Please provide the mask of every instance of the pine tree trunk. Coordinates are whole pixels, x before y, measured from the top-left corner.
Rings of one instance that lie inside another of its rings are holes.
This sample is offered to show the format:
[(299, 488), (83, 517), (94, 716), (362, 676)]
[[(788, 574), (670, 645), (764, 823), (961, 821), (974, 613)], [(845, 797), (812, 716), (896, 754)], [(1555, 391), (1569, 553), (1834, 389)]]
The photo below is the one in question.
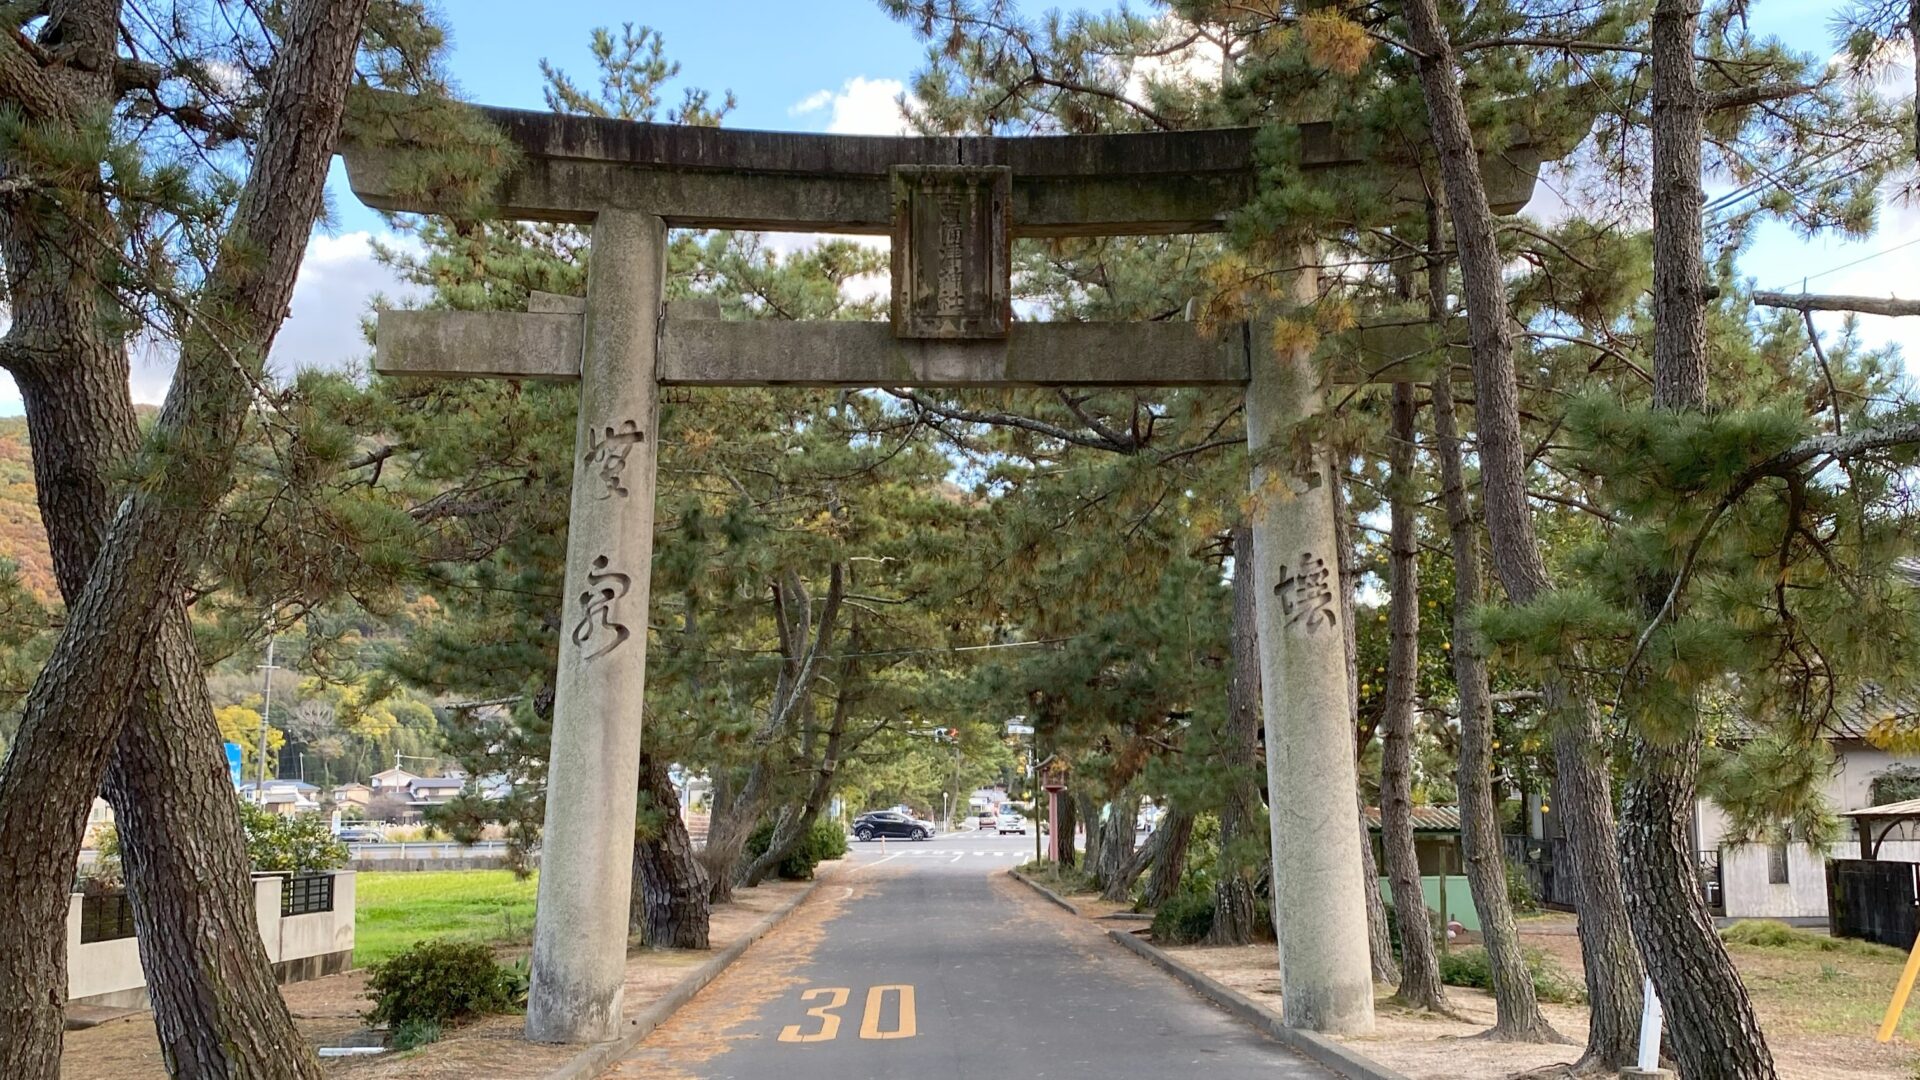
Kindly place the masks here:
[(657, 835), (635, 842), (630, 924), (645, 945), (656, 948), (709, 949), (710, 910), (706, 872), (696, 857), (681, 816), (678, 793), (673, 786), (665, 760), (643, 752), (640, 768), (640, 788), (663, 820)]
[[(1332, 490), (1335, 512), (1336, 545), (1341, 558), (1341, 580), (1347, 584), (1341, 595), (1341, 617), (1347, 674), (1349, 721), (1355, 732), (1355, 767), (1358, 772), (1367, 741), (1361, 734), (1358, 701), (1357, 627), (1353, 591), (1359, 579), (1347, 517), (1348, 511), (1341, 471), (1334, 470)], [(1356, 825), (1360, 832), (1363, 892), (1368, 924), (1370, 962), (1375, 983), (1398, 984), (1401, 972), (1392, 947), (1391, 933), (1380, 885), (1381, 875), (1375, 861), (1370, 826), (1364, 811), (1364, 798), (1356, 797)]]
[(712, 904), (731, 903), (738, 868), (748, 836), (757, 823), (760, 809), (756, 802), (750, 806), (742, 794), (723, 806), (717, 799), (710, 820), (707, 841), (699, 856), (709, 880), (709, 898)]
[[(184, 612), (173, 598), (206, 511), (230, 483), (230, 460), (249, 396), (237, 369), (265, 354), (282, 316), (315, 213), (366, 3), (294, 6), (265, 103), (266, 123), (231, 231), (255, 250), (223, 249), (181, 348), (181, 370), (160, 426), (177, 439), (164, 473), (116, 508), (108, 489), (136, 442), (122, 344), (106, 337), (113, 307), (101, 283), (111, 276), (72, 259), (114, 231), (91, 196), (11, 199), (0, 234), (14, 321), (7, 336), (9, 366), (27, 403), (42, 510), (70, 620), (31, 695), (0, 779), (0, 813), (11, 872), (0, 884), (0, 1074), (21, 1078), (58, 1076), (66, 977), (64, 914), (87, 804), (103, 784), (118, 805), (139, 941), (166, 1063), (176, 1077), (315, 1078), (320, 1072), (279, 998), (259, 935), (236, 810)], [(89, 36), (110, 57), (117, 46), (117, 22), (77, 11), (47, 24), (74, 56)], [(105, 105), (101, 86), (53, 86), (79, 95), (32, 121), (54, 125)], [(48, 69), (39, 74), (52, 82), (80, 69)], [(93, 67), (111, 84), (111, 64)]]
[[(814, 769), (809, 789), (798, 812), (787, 816), (775, 831), (768, 849), (741, 872), (740, 883), (748, 887), (756, 886), (778, 867), (805, 839), (827, 805), (836, 775), (851, 707), (855, 699), (854, 663), (843, 661), (839, 692), (836, 696), (834, 712), (824, 743), (821, 759)], [(857, 625), (848, 634), (849, 651), (857, 654), (861, 649), (861, 638)]]
[[(1231, 544), (1235, 560), (1231, 630), (1231, 679), (1222, 748), (1227, 778), (1220, 811), (1219, 850), (1215, 879), (1213, 919), (1206, 941), (1208, 945), (1245, 945), (1270, 938), (1273, 926), (1257, 916), (1255, 883), (1265, 871), (1269, 849), (1258, 826), (1262, 823), (1260, 781), (1253, 764), (1258, 760), (1258, 733), (1261, 725), (1256, 604), (1257, 599), (1250, 570), (1251, 530), (1244, 522), (1233, 529)], [(1248, 853), (1257, 850), (1259, 854), (1250, 860)]]
[(1076, 799), (1069, 793), (1063, 791), (1058, 801), (1059, 819), (1049, 825), (1058, 834), (1059, 866), (1070, 869), (1078, 863), (1078, 857), (1076, 849), (1077, 809)]
[[(1520, 947), (1513, 910), (1507, 890), (1506, 867), (1492, 787), (1492, 719), (1487, 667), (1474, 624), (1474, 613), (1484, 601), (1478, 544), (1463, 475), (1462, 453), (1455, 416), (1450, 365), (1443, 363), (1433, 386), (1437, 451), (1454, 568), (1454, 618), (1451, 656), (1461, 714), (1459, 759), (1456, 780), (1461, 814), (1463, 857), (1489, 963), (1497, 1020), (1487, 1035), (1501, 1041), (1564, 1042), (1540, 1010), (1533, 981)], [(1443, 282), (1430, 292), (1430, 303), (1445, 295)]]
[(1102, 846), (1102, 823), (1099, 812), (1100, 808), (1087, 793), (1075, 794), (1075, 808), (1084, 825), (1086, 837), (1081, 867), (1090, 876), (1097, 874)]
[[(1770, 1080), (1778, 1074), (1745, 988), (1718, 937), (1697, 879), (1692, 833), (1700, 734), (1698, 715), (1688, 715), (1670, 732), (1648, 732), (1646, 715), (1634, 718), (1620, 844), (1628, 903), (1646, 965), (1666, 1012), (1670, 1048), (1688, 1080)], [(1705, 104), (1694, 57), (1700, 10), (1684, 0), (1658, 0), (1652, 22), (1652, 116), (1654, 256), (1654, 407), (1669, 410), (1703, 410), (1708, 406), (1701, 175)], [(1646, 617), (1657, 618), (1673, 583), (1668, 574), (1644, 587)]]
[(1154, 849), (1153, 870), (1143, 891), (1143, 906), (1155, 910), (1170, 900), (1178, 893), (1185, 869), (1195, 822), (1194, 814), (1182, 807), (1174, 807), (1162, 817), (1149, 846)]
[[(1101, 898), (1114, 902), (1129, 902), (1135, 882), (1151, 867), (1155, 872), (1143, 897), (1142, 907), (1155, 908), (1177, 889), (1180, 875), (1184, 870), (1187, 849), (1194, 823), (1193, 814), (1182, 807), (1170, 807), (1146, 844), (1135, 850), (1123, 868), (1108, 881)], [(1172, 876), (1170, 883), (1165, 876), (1170, 872)]]
[(1424, 897), (1412, 822), (1412, 747), (1418, 658), (1419, 606), (1414, 486), (1414, 387), (1402, 381), (1393, 385), (1388, 457), (1390, 518), (1389, 559), (1389, 653), (1387, 662), (1385, 714), (1382, 725), (1381, 810), (1383, 851), (1394, 898), (1401, 946), (1401, 977), (1398, 994), (1404, 1003), (1418, 1009), (1445, 1010), (1446, 1002), (1429, 912)]
[[(1460, 260), (1461, 293), (1469, 323), (1484, 504), (1494, 569), (1512, 603), (1525, 605), (1546, 592), (1551, 584), (1526, 498), (1526, 447), (1522, 441), (1509, 312), (1496, 233), (1460, 88), (1454, 53), (1434, 0), (1408, 0), (1404, 10)], [(1566, 833), (1580, 895), (1579, 926), (1590, 1006), (1589, 1038), (1578, 1068), (1616, 1068), (1634, 1061), (1642, 970), (1628, 921), (1615, 846), (1609, 778), (1597, 715), (1591, 703), (1577, 699), (1565, 685), (1551, 680), (1543, 687), (1549, 714), (1555, 720), (1555, 763), (1562, 794), (1556, 806)]]
[(1123, 877), (1134, 853), (1135, 822), (1139, 811), (1139, 795), (1124, 794), (1115, 798), (1109, 803), (1109, 815), (1101, 830), (1100, 839), (1092, 870), (1095, 883), (1104, 895), (1117, 878)]

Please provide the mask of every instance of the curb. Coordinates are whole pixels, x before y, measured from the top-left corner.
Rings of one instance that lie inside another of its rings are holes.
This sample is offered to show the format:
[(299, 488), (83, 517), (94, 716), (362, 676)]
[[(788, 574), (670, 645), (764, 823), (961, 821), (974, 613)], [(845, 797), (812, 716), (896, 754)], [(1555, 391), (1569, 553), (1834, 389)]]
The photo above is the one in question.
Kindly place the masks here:
[(1167, 972), (1231, 1014), (1324, 1067), (1349, 1080), (1409, 1080), (1404, 1075), (1380, 1065), (1331, 1039), (1314, 1032), (1287, 1026), (1280, 1017), (1242, 994), (1197, 971), (1187, 967), (1162, 950), (1122, 930), (1110, 929), (1107, 933), (1110, 938)]
[(616, 1062), (729, 967), (753, 944), (779, 925), (810, 897), (822, 880), (817, 877), (784, 906), (770, 913), (742, 937), (716, 953), (671, 988), (659, 1000), (628, 1020), (627, 1030), (614, 1039), (588, 1046), (548, 1075), (546, 1080), (589, 1080)]
[(1075, 905), (1040, 883), (1016, 869), (1009, 869), (1008, 874), (1036, 891), (1043, 897), (1052, 903), (1077, 916), (1081, 914)]

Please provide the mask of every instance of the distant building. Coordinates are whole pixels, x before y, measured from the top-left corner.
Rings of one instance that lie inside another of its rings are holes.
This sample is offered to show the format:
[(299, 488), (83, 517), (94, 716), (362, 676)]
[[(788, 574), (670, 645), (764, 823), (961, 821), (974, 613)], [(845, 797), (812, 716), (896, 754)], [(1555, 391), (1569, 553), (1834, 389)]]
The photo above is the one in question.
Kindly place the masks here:
[(376, 792), (370, 785), (355, 782), (338, 785), (331, 790), (330, 797), (336, 809), (345, 809), (353, 806), (365, 811)]
[(296, 780), (267, 780), (263, 786), (256, 782), (242, 783), (238, 790), (243, 801), (254, 802), (277, 814), (287, 815), (318, 812), (321, 808), (318, 800), (319, 789), (316, 785)]

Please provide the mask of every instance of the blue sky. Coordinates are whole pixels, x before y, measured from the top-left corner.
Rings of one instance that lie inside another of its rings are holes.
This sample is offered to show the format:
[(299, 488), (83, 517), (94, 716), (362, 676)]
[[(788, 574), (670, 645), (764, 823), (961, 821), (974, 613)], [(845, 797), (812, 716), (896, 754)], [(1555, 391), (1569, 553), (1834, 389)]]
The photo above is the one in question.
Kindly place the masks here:
[[(485, 103), (536, 109), (543, 107), (538, 62), (544, 57), (588, 84), (595, 74), (587, 46), (591, 28), (631, 21), (662, 32), (668, 56), (682, 64), (682, 83), (719, 93), (731, 89), (740, 103), (727, 122), (736, 127), (879, 133), (897, 129), (896, 98), (924, 52), (907, 27), (889, 20), (872, 0), (737, 0), (616, 7), (586, 0), (545, 0), (532, 18), (526, 5), (492, 0), (446, 0), (454, 40), (449, 64), (466, 97)], [(369, 240), (386, 232), (381, 219), (354, 200), (337, 165), (328, 188), (335, 219), (311, 243), (288, 320), (275, 347), (273, 366), (282, 371), (305, 365), (340, 366), (365, 356), (358, 323), (372, 293), (396, 291), (393, 279), (369, 255)], [(1876, 255), (1811, 282), (1813, 291), (1887, 293), (1897, 289), (1912, 293), (1920, 274), (1920, 244), (1882, 253), (1920, 238), (1920, 209), (1889, 210), (1879, 235), (1861, 242), (1801, 241), (1770, 227), (1742, 265), (1764, 287), (1796, 287), (1801, 277)], [(1779, 35), (1803, 49), (1831, 40), (1827, 22), (1835, 0), (1756, 0), (1751, 13), (1755, 32)], [(157, 403), (164, 395), (171, 365), (165, 355), (135, 356), (132, 382), (136, 401)], [(1901, 341), (1910, 363), (1920, 360), (1920, 320), (1866, 319), (1861, 327), (1868, 342)], [(16, 388), (0, 374), (0, 417), (22, 411)], [(1823, 327), (1838, 329), (1839, 316), (1820, 316)]]

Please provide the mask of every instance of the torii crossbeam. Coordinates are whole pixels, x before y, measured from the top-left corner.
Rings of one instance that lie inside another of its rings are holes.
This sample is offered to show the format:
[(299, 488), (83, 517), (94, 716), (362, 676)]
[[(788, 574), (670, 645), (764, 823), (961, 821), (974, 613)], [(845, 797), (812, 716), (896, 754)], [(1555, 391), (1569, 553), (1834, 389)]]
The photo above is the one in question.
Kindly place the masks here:
[[(663, 385), (936, 386), (1167, 385), (1244, 387), (1254, 498), (1252, 568), (1255, 572), (1285, 1017), (1292, 1026), (1350, 1033), (1372, 1027), (1372, 988), (1362, 890), (1355, 773), (1327, 453), (1283, 454), (1294, 425), (1320, 408), (1322, 364), (1302, 348), (1276, 353), (1264, 322), (1238, 325), (1205, 339), (1189, 324), (1012, 323), (1007, 248), (1013, 237), (1215, 232), (1256, 190), (1254, 129), (1084, 136), (891, 138), (741, 131), (483, 108), (518, 147), (521, 159), (495, 195), (494, 216), (591, 226), (592, 266), (585, 301), (536, 296), (527, 313), (389, 312), (380, 316), (375, 370), (396, 375), (577, 379), (581, 384), (566, 577), (527, 1031), (537, 1041), (592, 1041), (612, 1037), (621, 1019), (654, 509), (658, 388)], [(667, 229), (677, 227), (892, 234), (895, 254), (892, 323), (785, 323), (718, 320), (716, 311), (662, 304)], [(404, 144), (343, 148), (354, 192), (376, 209), (427, 213), (460, 210), (402, 186)], [(1530, 198), (1539, 165), (1564, 153), (1582, 131), (1520, 136), (1481, 162), (1497, 210), (1514, 212)], [(1416, 379), (1408, 359), (1432, 351), (1424, 327), (1376, 327), (1349, 339), (1352, 380)], [(1300, 169), (1317, 183), (1372, 180), (1384, 174), (1321, 123), (1299, 127)], [(1393, 173), (1397, 196), (1424, 202), (1427, 192), (1413, 167)], [(1311, 268), (1293, 275), (1292, 299), (1310, 304), (1318, 292)]]

